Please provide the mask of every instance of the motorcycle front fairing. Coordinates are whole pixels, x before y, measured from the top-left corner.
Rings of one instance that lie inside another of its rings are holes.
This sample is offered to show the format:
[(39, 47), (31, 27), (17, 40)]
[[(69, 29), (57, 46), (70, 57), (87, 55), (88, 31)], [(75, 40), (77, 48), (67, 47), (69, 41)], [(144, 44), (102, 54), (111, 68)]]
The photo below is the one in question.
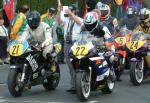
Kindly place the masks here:
[(9, 45), (7, 49), (10, 55), (10, 69), (22, 69), (23, 67), (22, 63), (25, 63), (24, 59), (24, 55), (25, 55), (27, 50), (29, 47), (29, 46), (27, 41), (19, 42), (16, 40), (14, 40), (10, 42)]
[[(94, 73), (96, 77), (96, 81), (100, 81), (104, 79), (106, 77), (108, 77), (110, 70), (110, 68), (109, 68), (107, 63), (103, 55), (105, 53), (102, 53), (102, 55), (98, 55), (97, 47), (96, 45), (97, 43), (95, 42), (99, 42), (99, 47), (102, 47), (100, 46), (105, 44), (103, 44), (103, 40), (95, 38), (95, 36), (93, 39), (93, 36), (87, 34), (83, 34), (83, 37), (80, 33), (79, 35), (81, 36), (74, 44), (71, 48), (72, 59), (72, 63), (75, 70), (77, 71), (90, 70), (87, 68), (92, 67), (92, 72), (96, 72)], [(81, 52), (80, 50), (81, 47)], [(82, 49), (85, 48), (87, 49)]]
[(110, 72), (110, 69), (107, 62), (103, 56), (101, 54), (101, 56), (89, 58), (91, 62), (92, 68), (93, 69), (95, 69), (92, 71), (95, 71), (96, 77), (96, 81), (100, 81), (105, 79), (105, 77), (108, 77)]

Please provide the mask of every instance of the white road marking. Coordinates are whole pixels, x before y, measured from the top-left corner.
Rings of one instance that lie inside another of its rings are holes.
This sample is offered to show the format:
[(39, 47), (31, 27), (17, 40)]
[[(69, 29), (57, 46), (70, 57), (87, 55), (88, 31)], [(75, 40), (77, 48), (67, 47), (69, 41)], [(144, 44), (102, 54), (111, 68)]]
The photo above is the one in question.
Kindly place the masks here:
[(8, 85), (4, 83), (0, 83), (1, 86), (6, 85)]
[(0, 103), (6, 103), (7, 99), (6, 101), (3, 97), (0, 97)]

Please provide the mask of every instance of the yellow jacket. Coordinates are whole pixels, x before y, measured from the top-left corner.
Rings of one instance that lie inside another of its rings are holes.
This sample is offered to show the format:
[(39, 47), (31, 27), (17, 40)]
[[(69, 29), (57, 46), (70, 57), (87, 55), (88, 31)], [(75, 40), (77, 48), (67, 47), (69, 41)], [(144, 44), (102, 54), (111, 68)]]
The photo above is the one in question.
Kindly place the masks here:
[(12, 28), (11, 27), (10, 39), (14, 39), (18, 36), (16, 35), (21, 35), (25, 28), (27, 24), (26, 16), (22, 13), (20, 13), (15, 17), (14, 22)]
[(139, 26), (138, 25), (134, 31), (141, 31), (147, 34), (150, 34), (150, 17), (147, 21), (146, 19), (146, 22), (141, 22)]

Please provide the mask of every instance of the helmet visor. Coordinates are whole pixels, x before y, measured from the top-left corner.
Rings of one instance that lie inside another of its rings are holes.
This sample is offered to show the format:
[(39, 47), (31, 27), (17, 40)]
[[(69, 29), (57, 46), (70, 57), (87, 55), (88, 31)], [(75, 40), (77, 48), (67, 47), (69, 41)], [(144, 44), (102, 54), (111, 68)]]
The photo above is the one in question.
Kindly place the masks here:
[(86, 29), (89, 31), (92, 31), (96, 28), (97, 24), (97, 20), (95, 23), (91, 24), (84, 24)]
[(108, 15), (108, 10), (101, 10), (101, 16), (104, 16)]
[(40, 18), (28, 18), (28, 24), (31, 29), (35, 29), (39, 26), (40, 20)]

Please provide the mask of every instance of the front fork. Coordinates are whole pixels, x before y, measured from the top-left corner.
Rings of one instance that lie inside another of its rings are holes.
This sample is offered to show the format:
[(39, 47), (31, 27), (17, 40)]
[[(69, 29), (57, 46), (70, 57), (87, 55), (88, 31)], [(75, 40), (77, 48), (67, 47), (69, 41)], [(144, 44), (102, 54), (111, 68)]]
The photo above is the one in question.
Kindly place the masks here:
[(90, 83), (91, 81), (92, 71), (92, 67), (89, 67), (90, 74), (89, 81)]
[(27, 64), (24, 64), (23, 69), (22, 75), (21, 78), (21, 83), (24, 83), (26, 70), (27, 68)]
[[(144, 58), (142, 57), (140, 61), (141, 62), (140, 67), (141, 68), (140, 71), (144, 69)], [(139, 62), (139, 60), (137, 58), (133, 58), (129, 61), (134, 62), (140, 63)]]
[(122, 55), (123, 59), (121, 64), (125, 65), (123, 64), (125, 64), (125, 60), (127, 55), (126, 51), (119, 51), (119, 54)]

